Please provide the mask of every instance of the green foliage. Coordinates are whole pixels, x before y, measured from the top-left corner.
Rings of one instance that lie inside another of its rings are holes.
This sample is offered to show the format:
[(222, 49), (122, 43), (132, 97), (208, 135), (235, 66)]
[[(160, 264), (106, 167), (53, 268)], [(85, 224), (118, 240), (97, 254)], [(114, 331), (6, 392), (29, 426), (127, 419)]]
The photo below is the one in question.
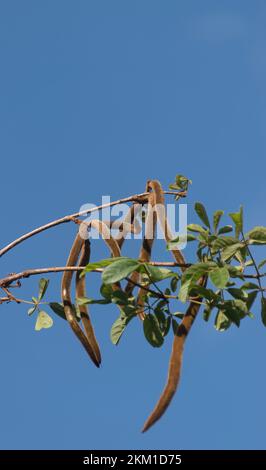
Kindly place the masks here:
[(47, 329), (53, 326), (53, 319), (44, 311), (39, 311), (39, 313), (36, 321), (35, 328), (36, 331), (40, 331), (42, 329)]
[(196, 203), (195, 204), (195, 210), (197, 214), (204, 224), (204, 225), (210, 229), (210, 224), (208, 216), (205, 208), (202, 203), (198, 202)]
[(39, 289), (38, 300), (44, 299), (43, 298), (45, 294), (49, 284), (49, 280), (47, 279), (41, 278), (39, 282)]
[(159, 321), (157, 315), (147, 314), (143, 322), (143, 328), (144, 334), (148, 342), (154, 347), (159, 347), (163, 345), (164, 339), (163, 334), (161, 330)]
[(129, 316), (124, 315), (126, 314), (121, 313), (121, 314), (117, 319), (112, 326), (110, 333), (110, 337), (113, 344), (116, 345), (118, 344), (126, 327), (131, 320), (134, 316), (135, 315)]
[(229, 215), (233, 221), (235, 225), (235, 234), (236, 238), (239, 238), (240, 233), (244, 232), (243, 231), (243, 209), (241, 205), (239, 212), (234, 213), (230, 213)]
[(249, 244), (254, 245), (265, 245), (266, 243), (266, 227), (256, 227), (249, 232), (248, 233), (248, 240)]
[(143, 272), (147, 274), (147, 277), (149, 281), (155, 283), (166, 279), (172, 277), (179, 279), (179, 277), (177, 273), (165, 268), (149, 265), (145, 263), (143, 267), (139, 267), (138, 270)]
[(220, 312), (219, 310), (216, 316), (214, 325), (216, 330), (222, 332), (226, 330), (231, 326), (231, 322), (229, 319), (222, 310)]
[(197, 282), (203, 275), (207, 274), (209, 270), (214, 269), (217, 265), (213, 262), (204, 262), (206, 263), (200, 262), (202, 263), (197, 263), (193, 265), (186, 269), (186, 270), (182, 276), (181, 283), (181, 287), (179, 293), (179, 300), (184, 303), (187, 299), (189, 293), (191, 289), (195, 286)]
[(214, 213), (213, 218), (213, 228), (215, 233), (217, 233), (217, 231), (222, 215), (223, 217), (224, 211), (222, 210), (218, 210)]
[(189, 184), (192, 184), (192, 181), (186, 177), (182, 175), (178, 174), (175, 179), (175, 183), (169, 185), (169, 189), (174, 190), (176, 190), (187, 191), (188, 189)]
[(226, 287), (228, 281), (230, 276), (229, 275), (228, 269), (224, 266), (225, 267), (218, 267), (210, 271), (209, 275), (210, 279), (214, 285), (215, 287), (220, 288), (222, 289)]
[(130, 275), (132, 272), (137, 270), (140, 266), (140, 262), (136, 260), (128, 258), (124, 258), (122, 259), (118, 259), (105, 268), (102, 275), (102, 280), (104, 284), (112, 284), (120, 281)]
[(114, 257), (112, 258), (104, 259), (100, 261), (92, 263), (87, 264), (86, 268), (83, 270), (82, 275), (83, 275), (94, 270), (99, 269), (105, 268), (107, 266), (118, 260), (127, 259), (129, 259), (125, 257)]
[(232, 232), (233, 229), (231, 225), (226, 225), (222, 227), (221, 227), (218, 232), (218, 236), (219, 235)]
[(261, 315), (262, 321), (265, 327), (266, 325), (266, 298), (262, 296), (261, 299)]
[[(119, 315), (112, 326), (110, 334), (112, 343), (117, 345), (131, 320), (139, 314), (138, 299), (122, 290), (119, 283), (129, 278), (134, 271), (141, 275), (136, 287), (142, 287), (144, 320), (143, 325), (144, 336), (151, 346), (162, 347), (165, 338), (172, 327), (174, 334), (178, 333), (179, 324), (183, 319), (187, 308), (186, 304), (196, 297), (202, 306), (203, 318), (206, 322), (212, 320), (217, 331), (224, 332), (232, 326), (240, 327), (242, 320), (255, 317), (251, 311), (257, 303), (258, 295), (261, 307), (261, 321), (266, 327), (266, 300), (264, 296), (265, 289), (262, 285), (265, 273), (259, 272), (266, 264), (266, 259), (256, 262), (251, 251), (253, 245), (266, 245), (266, 226), (256, 226), (244, 235), (243, 208), (229, 214), (232, 224), (226, 224), (224, 210), (218, 210), (210, 217), (205, 207), (201, 202), (196, 202), (195, 210), (198, 220), (187, 226), (187, 242), (194, 241), (195, 257), (183, 273), (180, 269), (169, 269), (128, 257), (108, 258), (87, 265), (82, 274), (85, 275), (94, 270), (102, 270), (102, 284), (100, 288), (100, 294), (97, 299), (86, 297), (78, 298), (73, 306), (78, 321), (80, 321), (79, 306), (96, 304), (101, 305), (109, 304), (119, 309)], [(28, 311), (29, 316), (38, 313), (35, 327), (36, 331), (53, 326), (53, 320), (40, 306), (48, 287), (49, 281), (42, 278), (39, 282), (39, 289), (37, 297), (32, 297), (32, 305)], [(182, 175), (176, 175), (175, 182), (168, 187), (177, 191), (187, 191), (191, 180)], [(49, 306), (55, 314), (66, 320), (62, 304), (50, 301)], [(182, 237), (178, 237), (168, 242), (167, 249), (172, 251), (178, 243), (183, 241)], [(207, 280), (205, 286), (197, 285), (202, 276)]]

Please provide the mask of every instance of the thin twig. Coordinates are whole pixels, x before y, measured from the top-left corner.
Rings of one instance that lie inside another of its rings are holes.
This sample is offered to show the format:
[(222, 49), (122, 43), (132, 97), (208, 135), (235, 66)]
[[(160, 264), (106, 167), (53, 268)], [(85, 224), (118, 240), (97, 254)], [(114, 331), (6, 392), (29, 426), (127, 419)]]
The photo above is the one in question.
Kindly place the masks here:
[(156, 297), (158, 298), (165, 299), (165, 298), (164, 294), (160, 294), (160, 293), (153, 290), (133, 280), (128, 277), (126, 277), (125, 280), (129, 281), (129, 282), (137, 287), (138, 287), (152, 294)]
[(259, 279), (266, 276), (266, 273), (262, 273), (264, 274), (254, 274), (246, 275), (248, 274), (243, 275), (244, 278), (251, 279)]
[[(13, 273), (1, 279), (0, 280), (0, 287), (5, 286), (9, 286), (9, 284), (14, 282), (20, 279), (27, 278), (31, 276), (36, 275), (51, 273), (58, 273), (66, 271), (71, 271), (75, 272), (85, 270), (86, 266), (67, 266), (63, 267), (50, 267), (44, 268), (28, 269), (18, 273)], [(151, 261), (147, 263), (153, 266), (164, 267), (179, 267), (183, 266), (187, 267), (191, 266), (191, 263), (187, 263), (186, 265), (182, 265), (178, 263), (174, 262)], [(257, 275), (257, 274), (244, 275), (243, 277), (249, 279), (256, 279), (261, 278), (266, 276), (266, 273)], [(104, 269), (99, 268), (92, 270), (90, 272), (97, 272), (101, 273)]]
[[(84, 270), (87, 266), (65, 266), (63, 267), (48, 267), (44, 268), (28, 269), (18, 273), (13, 273), (1, 279), (0, 280), (0, 287), (7, 286), (12, 283), (20, 279), (27, 278), (31, 276), (36, 275), (51, 273), (57, 273), (67, 271), (80, 271)], [(153, 266), (160, 266), (177, 267), (181, 266), (177, 263), (171, 262), (166, 262), (155, 261), (147, 263)], [(90, 271), (92, 272), (101, 272), (104, 270), (101, 268), (97, 268)]]
[[(70, 222), (74, 222), (78, 217), (87, 215), (90, 213), (120, 204), (127, 202), (138, 202), (143, 203), (147, 202), (147, 196), (150, 194), (146, 192), (134, 195), (121, 199), (94, 207), (93, 208), (67, 215), (63, 217), (50, 222), (35, 229), (21, 236), (10, 243), (4, 247), (0, 251), (0, 257), (24, 241), (44, 231), (61, 224)], [(181, 197), (185, 197), (187, 193), (185, 192), (166, 191), (165, 194), (170, 194), (177, 195)]]
[[(8, 286), (11, 283), (19, 279), (27, 278), (31, 276), (49, 273), (57, 273), (67, 271), (80, 271), (85, 269), (85, 266), (71, 266), (65, 267), (67, 266), (63, 267), (50, 267), (46, 268), (30, 269), (17, 273), (13, 273), (10, 275), (4, 278), (0, 279), (0, 287)], [(102, 269), (98, 269), (91, 270), (94, 272), (102, 272)]]
[[(12, 294), (10, 293), (9, 289), (6, 288), (2, 286), (1, 289), (6, 293), (8, 301), (14, 301), (19, 304), (21, 303), (35, 305), (35, 302), (31, 301), (27, 301), (16, 297)], [(3, 300), (3, 299), (4, 298), (0, 299)]]

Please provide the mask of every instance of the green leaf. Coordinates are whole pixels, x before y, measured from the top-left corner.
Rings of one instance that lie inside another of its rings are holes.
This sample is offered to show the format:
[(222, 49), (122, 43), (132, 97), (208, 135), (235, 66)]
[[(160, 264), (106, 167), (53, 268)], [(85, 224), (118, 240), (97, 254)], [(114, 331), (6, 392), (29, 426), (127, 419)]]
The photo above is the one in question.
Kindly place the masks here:
[(253, 266), (254, 264), (253, 260), (251, 259), (245, 262), (245, 266), (249, 267), (247, 266)]
[(178, 283), (178, 279), (179, 281), (178, 277), (174, 277), (171, 279), (170, 286), (173, 293), (176, 292)]
[(240, 317), (243, 318), (248, 312), (248, 308), (246, 304), (246, 301), (244, 301), (240, 299), (235, 299), (237, 300), (229, 301), (228, 300), (228, 305), (230, 302), (233, 306), (233, 307), (238, 309), (242, 316)]
[(62, 304), (54, 302), (50, 302), (52, 303), (49, 303), (50, 308), (52, 309), (54, 313), (55, 313), (60, 317), (65, 320), (66, 320), (66, 317), (64, 312), (64, 308)]
[(175, 180), (175, 184), (171, 184), (169, 185), (169, 189), (177, 190), (181, 190), (185, 191), (188, 189), (188, 185), (193, 183), (192, 182), (192, 181), (186, 177), (180, 174), (177, 174)]
[(150, 265), (144, 263), (143, 268), (141, 266), (141, 271), (144, 267), (144, 272), (148, 273), (149, 275), (149, 279), (153, 282), (158, 282), (173, 276), (176, 277), (176, 273), (168, 269)]
[(258, 226), (248, 232), (249, 242), (250, 244), (257, 245), (255, 244), (261, 245), (262, 243), (262, 245), (266, 244), (266, 227), (262, 226)]
[(207, 233), (205, 229), (199, 225), (197, 224), (189, 224), (187, 227), (188, 230), (194, 232), (202, 232)]
[(39, 282), (39, 287), (38, 300), (41, 300), (44, 296), (45, 293), (47, 289), (49, 284), (49, 280), (44, 278), (41, 278)]
[(105, 299), (94, 299), (86, 297), (80, 297), (76, 299), (79, 306), (90, 304), (107, 304), (111, 302), (109, 300), (104, 298)]
[(251, 282), (248, 282), (244, 283), (241, 287), (241, 289), (248, 290), (255, 290), (253, 289), (258, 290), (259, 288), (259, 286), (255, 283)]
[(120, 315), (114, 323), (111, 328), (110, 334), (111, 340), (114, 345), (118, 344), (126, 327), (135, 315), (129, 316)]
[(258, 294), (258, 291), (253, 291), (248, 294), (248, 299), (246, 301), (246, 305), (248, 310), (250, 310), (252, 306), (255, 301)]
[(212, 248), (214, 252), (219, 250), (223, 250), (227, 247), (233, 245), (240, 242), (239, 241), (239, 240), (234, 237), (228, 236), (224, 236), (222, 235), (215, 239), (212, 243)]
[(244, 290), (237, 288), (228, 288), (227, 290), (230, 294), (230, 295), (236, 299), (239, 299), (244, 301), (248, 298), (248, 294)]
[(186, 240), (188, 242), (194, 241), (197, 240), (197, 239), (198, 238), (193, 235), (189, 233), (187, 233)]
[(35, 312), (38, 307), (38, 305), (36, 305), (28, 309), (28, 315), (30, 316)]
[(190, 294), (192, 296), (199, 296), (205, 298), (210, 301), (212, 301), (216, 299), (217, 298), (218, 300), (218, 296), (210, 289), (208, 289), (202, 286), (196, 285), (191, 289)]
[(35, 330), (38, 331), (39, 331), (42, 329), (46, 329), (52, 327), (53, 323), (53, 319), (45, 312), (44, 311), (40, 311), (37, 318), (35, 326)]
[(236, 243), (232, 245), (225, 248), (222, 252), (221, 257), (222, 261), (227, 261), (233, 257), (237, 252), (239, 249), (243, 248), (243, 244), (241, 243)]
[[(49, 305), (53, 312), (59, 316), (61, 318), (65, 320), (66, 320), (66, 318), (64, 310), (63, 304), (54, 302), (50, 302)], [(77, 313), (75, 305), (72, 304), (72, 307), (75, 313), (76, 313), (76, 317), (77, 321), (80, 321), (80, 318), (77, 314)]]
[(214, 268), (217, 264), (210, 262), (206, 263), (198, 263), (194, 264), (188, 268), (187, 268), (182, 277), (181, 284), (181, 286), (178, 297), (181, 302), (185, 302), (187, 298), (190, 288), (199, 280), (201, 276), (208, 272), (209, 270)]
[(162, 309), (167, 305), (168, 301), (166, 300), (162, 300), (158, 301), (156, 308), (156, 311)]
[(266, 263), (266, 259), (265, 259), (261, 261), (258, 266), (258, 269), (262, 268)]
[(121, 290), (115, 290), (117, 291), (113, 291), (112, 298), (112, 302), (119, 305), (126, 305), (129, 303), (129, 299), (126, 293)]
[(105, 298), (110, 301), (114, 291), (111, 285), (102, 284), (100, 290), (101, 295)]
[(158, 320), (154, 315), (148, 314), (144, 317), (143, 326), (144, 334), (148, 342), (154, 347), (159, 347), (163, 345), (164, 339), (163, 335), (160, 329), (159, 321)]
[(174, 335), (177, 335), (179, 327), (179, 325), (177, 321), (173, 318), (172, 319), (172, 327)]
[(261, 318), (264, 325), (265, 327), (266, 325), (266, 298), (262, 297), (261, 300)]
[(162, 332), (164, 337), (167, 336), (167, 335), (169, 332), (171, 325), (171, 318), (169, 315), (166, 319), (165, 326), (164, 325), (164, 330)]
[(239, 327), (240, 325), (240, 321), (247, 315), (248, 311), (248, 309), (246, 303), (239, 299), (235, 299), (237, 300), (229, 300), (224, 302), (223, 309), (224, 314), (235, 324)]
[(231, 225), (228, 225), (221, 227), (218, 232), (218, 235), (228, 233), (232, 231), (233, 229)]
[(203, 314), (203, 318), (205, 322), (208, 322), (209, 319), (211, 314), (212, 310), (211, 306), (208, 303), (204, 309)]
[(198, 202), (196, 202), (194, 207), (197, 214), (204, 224), (206, 226), (209, 228), (210, 228), (210, 224), (206, 210), (202, 203)]
[(229, 213), (229, 215), (233, 221), (235, 225), (235, 230), (236, 238), (238, 238), (240, 233), (243, 231), (243, 208), (241, 205), (239, 212), (233, 213)]
[(157, 318), (161, 332), (164, 338), (168, 333), (171, 325), (171, 318), (170, 316), (166, 316), (163, 311), (159, 310), (156, 310), (155, 313), (155, 317)]
[(109, 258), (98, 261), (99, 262), (88, 263), (86, 267), (82, 272), (83, 276), (86, 272), (94, 271), (93, 270), (97, 269), (101, 269), (106, 267), (110, 265), (114, 262), (118, 260), (127, 259), (131, 259), (127, 257), (112, 257), (114, 258)]
[(183, 319), (184, 315), (184, 313), (180, 312), (175, 312), (171, 314), (173, 315), (171, 316), (174, 316), (180, 319)]
[(140, 263), (136, 260), (129, 258), (125, 259), (119, 259), (111, 264), (105, 268), (102, 274), (102, 280), (104, 284), (110, 284), (115, 283), (125, 278), (130, 275), (133, 271), (135, 271), (140, 267)]
[(221, 311), (220, 312), (219, 310), (216, 316), (215, 323), (214, 325), (216, 330), (222, 332), (226, 330), (231, 326), (231, 322), (221, 309)]
[(218, 210), (214, 213), (213, 218), (213, 223), (214, 231), (216, 232), (221, 218), (224, 213), (224, 211), (222, 210)]
[(201, 232), (198, 236), (198, 240), (204, 244), (205, 247), (209, 242), (209, 235), (207, 231), (205, 231)]
[(241, 266), (235, 266), (227, 264), (227, 268), (230, 274), (230, 276), (236, 278), (236, 277), (242, 279), (242, 280), (244, 279), (243, 275), (242, 268)]
[(228, 269), (225, 267), (218, 268), (220, 267), (218, 267), (211, 271), (210, 270), (209, 276), (213, 284), (218, 288), (219, 288), (223, 289), (226, 285), (228, 281), (230, 276), (229, 275)]
[(171, 251), (178, 248), (178, 244), (181, 243), (193, 241), (197, 240), (197, 238), (193, 235), (189, 233), (187, 233), (186, 236), (180, 237), (179, 236), (174, 239), (169, 241), (167, 244), (167, 250)]

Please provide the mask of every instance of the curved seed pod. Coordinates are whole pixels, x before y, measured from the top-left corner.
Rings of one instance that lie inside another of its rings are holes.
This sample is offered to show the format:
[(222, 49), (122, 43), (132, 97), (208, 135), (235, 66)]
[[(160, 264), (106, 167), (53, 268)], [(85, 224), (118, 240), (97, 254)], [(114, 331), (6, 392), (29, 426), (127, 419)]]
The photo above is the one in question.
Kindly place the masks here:
[[(159, 181), (154, 180), (150, 180), (147, 184), (148, 190), (152, 190), (155, 195), (155, 205), (157, 214), (157, 218), (160, 225), (166, 241), (167, 242), (171, 241), (173, 237), (171, 231), (165, 212), (165, 206), (164, 195), (162, 187)], [(182, 254), (177, 248), (171, 251), (171, 252), (177, 263), (181, 264), (181, 270), (183, 271), (186, 269), (185, 264), (185, 260)]]
[[(110, 229), (104, 222), (97, 219), (95, 219), (91, 221), (89, 225), (97, 230), (100, 234), (107, 245), (111, 253), (111, 256), (115, 257), (119, 257), (121, 256), (121, 252), (118, 244), (116, 240), (111, 236), (111, 232)], [(120, 290), (121, 288), (120, 283), (116, 283), (112, 285), (113, 290)]]
[(137, 216), (142, 206), (138, 203), (133, 203), (130, 208), (123, 221), (121, 223), (119, 220), (119, 226), (115, 228), (120, 228), (120, 234), (116, 237), (114, 237), (119, 245), (120, 251), (125, 240), (126, 235), (130, 232), (135, 233), (140, 233), (141, 229), (141, 227), (137, 219)]
[[(62, 277), (61, 290), (61, 294), (64, 307), (64, 311), (68, 322), (73, 331), (85, 349), (91, 359), (98, 368), (100, 364), (99, 358), (100, 359), (99, 353), (95, 353), (94, 348), (80, 327), (76, 319), (76, 315), (71, 302), (71, 283), (73, 275), (73, 271), (65, 271)], [(92, 220), (90, 223), (102, 236), (109, 248), (113, 256), (117, 257), (120, 256), (120, 250), (116, 241), (111, 237), (110, 230), (105, 223), (98, 220)], [(85, 223), (80, 225), (79, 232), (76, 237), (73, 244), (67, 261), (66, 266), (76, 266), (84, 241), (83, 232), (85, 228), (86, 232), (89, 224)], [(112, 289), (118, 289), (120, 288), (118, 284), (115, 284)]]
[[(118, 229), (122, 232), (122, 236), (114, 236), (113, 238), (118, 242), (124, 235), (126, 236), (128, 232), (135, 233), (139, 233), (141, 229), (141, 228), (136, 218), (135, 222), (134, 224), (134, 217), (135, 216), (131, 214), (131, 210), (132, 208), (132, 213), (134, 214), (133, 206), (131, 206), (131, 208), (126, 216), (123, 221), (119, 220), (103, 220), (102, 222), (109, 228), (114, 229)], [(133, 221), (131, 223), (130, 219), (131, 215), (133, 217)], [(134, 205), (139, 205), (135, 203)], [(87, 224), (90, 225), (90, 223)]]
[[(95, 219), (90, 221), (90, 222), (86, 227), (90, 226), (96, 229), (100, 234), (107, 245), (111, 252), (112, 256), (116, 257), (120, 257), (121, 255), (120, 249), (117, 242), (116, 241), (111, 235), (111, 233), (110, 229), (105, 222), (101, 221), (97, 219)], [(82, 223), (80, 227), (80, 230), (82, 230)]]
[[(90, 318), (87, 305), (80, 305), (79, 308), (81, 318), (88, 341), (90, 344), (97, 362), (100, 364), (101, 362), (101, 355), (98, 343), (96, 339), (93, 327)], [(80, 270), (76, 274), (76, 298), (86, 297), (86, 277), (81, 275)], [(79, 261), (78, 266), (85, 266), (89, 263), (90, 257), (90, 240), (84, 240), (82, 247)]]
[[(145, 232), (139, 256), (139, 260), (144, 262), (146, 261), (150, 261), (151, 255), (152, 246), (154, 241), (156, 224), (156, 213), (154, 209), (155, 198), (152, 192), (148, 197), (148, 207), (146, 219), (145, 224)], [(127, 284), (125, 290), (128, 295), (131, 295), (135, 287), (135, 283), (140, 281), (141, 275), (137, 272), (133, 272), (130, 277), (130, 279)], [(143, 289), (140, 289), (138, 295), (137, 304), (138, 302), (138, 314), (139, 318), (143, 321), (145, 317), (143, 309), (144, 305), (144, 299), (143, 299), (145, 292)]]
[[(168, 377), (166, 385), (153, 411), (145, 423), (142, 432), (146, 432), (153, 424), (160, 419), (168, 407), (176, 391), (180, 378), (183, 354), (184, 346), (185, 341), (190, 331), (201, 305), (192, 301), (191, 302), (181, 323), (174, 337), (172, 349), (169, 364)], [(202, 277), (199, 282), (199, 285), (204, 285), (206, 281), (206, 277)], [(202, 298), (198, 298), (196, 302), (201, 302)]]
[[(157, 221), (156, 213), (154, 210), (155, 198), (153, 193), (150, 193), (148, 201), (148, 209), (146, 218), (145, 223), (145, 232), (139, 258), (141, 261), (146, 262), (150, 261), (152, 248), (155, 236), (156, 221)], [(145, 316), (144, 309), (144, 297), (147, 292), (143, 289), (139, 289), (137, 301), (138, 306), (140, 310), (139, 311), (138, 315), (141, 320), (144, 320)], [(140, 277), (141, 279), (141, 275), (137, 275)]]
[[(95, 354), (94, 350), (83, 331), (80, 327), (76, 319), (76, 315), (72, 305), (71, 298), (71, 283), (73, 275), (73, 272), (69, 271), (65, 271), (62, 276), (61, 293), (63, 303), (64, 307), (64, 311), (68, 322), (74, 333), (85, 349), (91, 359), (98, 368), (100, 364)], [(78, 233), (73, 244), (67, 261), (66, 266), (75, 266), (77, 262), (82, 246), (84, 242)]]
[[(144, 202), (148, 202), (148, 209), (146, 217), (145, 226), (145, 233), (142, 244), (139, 256), (139, 260), (144, 261), (149, 261), (151, 257), (151, 253), (152, 247), (154, 241), (156, 224), (156, 215), (154, 211), (154, 207), (155, 201), (154, 197), (151, 193)], [(133, 282), (128, 281), (125, 291), (130, 295), (134, 291), (135, 286), (134, 282), (138, 282), (140, 278), (139, 273), (133, 272), (130, 278)], [(146, 185), (145, 191), (148, 191), (148, 185)]]

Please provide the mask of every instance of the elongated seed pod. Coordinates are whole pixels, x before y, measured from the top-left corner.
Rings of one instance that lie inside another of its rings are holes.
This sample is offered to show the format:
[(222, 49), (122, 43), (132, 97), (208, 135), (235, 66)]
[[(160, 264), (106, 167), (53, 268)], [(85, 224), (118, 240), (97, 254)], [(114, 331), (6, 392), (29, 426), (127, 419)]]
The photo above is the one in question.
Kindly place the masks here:
[[(184, 344), (194, 322), (200, 307), (201, 298), (197, 298), (197, 303), (191, 301), (182, 321), (177, 330), (174, 337), (171, 355), (170, 357), (167, 383), (153, 411), (146, 421), (143, 428), (142, 432), (146, 432), (156, 421), (158, 421), (165, 412), (169, 405), (176, 391), (180, 378), (182, 364)], [(205, 277), (202, 277), (199, 282), (199, 285), (204, 285), (206, 281)]]
[(118, 227), (120, 231), (119, 235), (113, 238), (115, 238), (119, 246), (120, 251), (124, 243), (127, 233), (131, 232), (136, 234), (141, 232), (141, 227), (137, 219), (138, 214), (142, 206), (138, 203), (133, 203), (130, 208), (123, 221), (119, 223)]
[[(101, 355), (99, 346), (97, 341), (95, 335), (92, 323), (89, 316), (88, 309), (87, 305), (80, 305), (79, 309), (83, 325), (88, 341), (90, 344), (97, 362), (100, 364), (101, 362)], [(81, 275), (81, 271), (77, 271), (76, 276), (76, 298), (86, 297), (86, 277)], [(81, 266), (85, 266), (89, 263), (90, 257), (90, 241), (88, 240), (84, 240), (82, 248), (78, 265)]]
[[(157, 214), (157, 220), (160, 225), (166, 241), (167, 242), (171, 241), (173, 237), (171, 231), (166, 215), (165, 211), (165, 207), (164, 194), (162, 187), (159, 181), (154, 180), (150, 180), (147, 184), (148, 190), (152, 190), (155, 195), (155, 206)], [(185, 264), (185, 260), (180, 250), (174, 248), (171, 252), (176, 262), (179, 263), (182, 271), (186, 270)]]
[[(141, 249), (139, 259), (143, 262), (149, 262), (151, 259), (152, 247), (154, 242), (156, 225), (157, 218), (156, 217), (156, 213), (154, 210), (155, 198), (153, 193), (150, 193), (148, 201), (148, 208), (145, 223), (145, 232)], [(139, 311), (138, 315), (140, 319), (144, 320), (145, 316), (144, 309), (144, 298), (146, 294), (146, 290), (140, 288), (138, 293), (137, 302)], [(140, 281), (142, 276), (139, 274)]]
[[(151, 252), (154, 240), (155, 235), (156, 221), (156, 213), (154, 210), (154, 206), (155, 198), (152, 192), (148, 197), (148, 206), (146, 218), (145, 223), (145, 232), (139, 255), (139, 260), (144, 262), (146, 261), (150, 261), (151, 257)], [(141, 280), (141, 274), (135, 271), (131, 274), (130, 279), (127, 284), (125, 290), (128, 295), (132, 295), (136, 281), (138, 284)], [(144, 310), (144, 298), (145, 290), (140, 288), (138, 295), (137, 301), (138, 307), (138, 314), (139, 318), (143, 321), (145, 317)]]
[[(73, 275), (73, 271), (65, 271), (62, 277), (61, 290), (61, 294), (64, 307), (64, 311), (68, 322), (74, 333), (85, 349), (91, 359), (98, 368), (100, 364), (91, 345), (83, 331), (80, 327), (77, 321), (75, 312), (72, 304), (71, 297), (71, 283)], [(78, 233), (73, 244), (67, 261), (66, 266), (75, 266), (77, 262), (82, 246), (84, 242)]]

